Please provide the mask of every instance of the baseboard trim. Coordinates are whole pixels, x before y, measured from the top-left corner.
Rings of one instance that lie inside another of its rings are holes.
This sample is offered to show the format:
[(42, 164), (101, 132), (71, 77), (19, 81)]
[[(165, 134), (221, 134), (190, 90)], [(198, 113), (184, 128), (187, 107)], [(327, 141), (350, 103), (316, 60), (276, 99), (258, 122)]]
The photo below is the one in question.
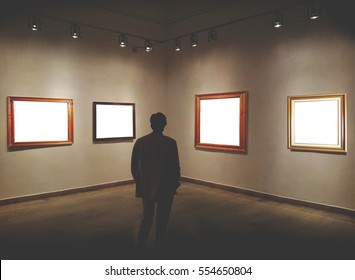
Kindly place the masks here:
[[(352, 216), (355, 216), (355, 210), (347, 208), (308, 201), (291, 198), (257, 191), (213, 182), (182, 176), (180, 180), (204, 186), (211, 187), (233, 192), (271, 200), (286, 203), (318, 209)], [(83, 192), (93, 191), (101, 189), (127, 185), (135, 183), (133, 179), (129, 179), (127, 180), (119, 181), (100, 184), (81, 187), (74, 188), (51, 192), (8, 198), (4, 199), (0, 199), (0, 205), (31, 201), (40, 199), (44, 199), (59, 196), (68, 195)]]
[(94, 191), (96, 190), (108, 188), (120, 186), (127, 185), (134, 183), (133, 179), (128, 179), (130, 180), (126, 180), (106, 183), (100, 184), (81, 187), (74, 188), (62, 190), (50, 192), (36, 194), (24, 196), (15, 197), (3, 199), (0, 200), (0, 205), (13, 204), (11, 203), (26, 202), (41, 199), (43, 199), (60, 196), (73, 194), (83, 192)]
[(293, 198), (276, 195), (242, 188), (234, 186), (221, 184), (188, 177), (182, 177), (181, 180), (183, 181), (192, 183), (208, 187), (216, 188), (237, 193), (258, 197), (262, 199), (266, 199), (301, 206), (327, 211), (354, 216), (355, 216), (355, 210), (353, 209), (330, 205), (324, 204), (308, 201), (295, 199)]

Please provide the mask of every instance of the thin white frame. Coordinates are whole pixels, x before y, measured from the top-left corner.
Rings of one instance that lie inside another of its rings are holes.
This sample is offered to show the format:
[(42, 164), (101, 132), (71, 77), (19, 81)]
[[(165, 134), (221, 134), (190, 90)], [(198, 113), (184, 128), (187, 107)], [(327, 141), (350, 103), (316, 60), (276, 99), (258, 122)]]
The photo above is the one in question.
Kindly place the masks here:
[(94, 141), (117, 140), (130, 140), (135, 139), (136, 135), (135, 126), (135, 103), (105, 102), (93, 102), (93, 137)]
[(292, 150), (342, 153), (346, 153), (346, 136), (347, 114), (347, 97), (345, 93), (337, 94), (320, 94), (296, 96), (288, 96), (288, 148)]

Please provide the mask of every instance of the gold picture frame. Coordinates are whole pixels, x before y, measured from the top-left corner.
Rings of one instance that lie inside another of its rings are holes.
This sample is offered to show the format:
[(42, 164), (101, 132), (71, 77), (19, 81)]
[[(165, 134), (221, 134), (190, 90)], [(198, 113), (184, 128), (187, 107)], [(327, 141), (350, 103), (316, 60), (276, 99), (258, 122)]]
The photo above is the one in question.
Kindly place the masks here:
[(288, 148), (292, 150), (341, 153), (346, 153), (346, 136), (347, 114), (347, 95), (344, 93), (339, 93), (335, 94), (319, 94), (296, 96), (288, 96)]

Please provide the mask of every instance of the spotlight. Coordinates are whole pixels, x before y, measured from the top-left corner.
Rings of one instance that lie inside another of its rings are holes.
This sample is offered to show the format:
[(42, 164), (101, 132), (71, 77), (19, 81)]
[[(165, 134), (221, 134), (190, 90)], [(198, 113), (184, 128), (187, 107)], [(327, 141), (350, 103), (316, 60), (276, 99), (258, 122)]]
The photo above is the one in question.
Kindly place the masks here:
[(33, 16), (29, 18), (29, 28), (34, 31), (38, 31), (41, 30), (41, 22), (39, 18), (34, 16)]
[(145, 42), (144, 47), (146, 52), (151, 52), (153, 50), (153, 46), (151, 41), (147, 39)]
[(319, 6), (315, 3), (314, 3), (308, 7), (308, 11), (307, 15), (310, 20), (315, 20), (319, 18), (320, 16), (320, 11)]
[(70, 27), (70, 33), (72, 38), (77, 39), (81, 37), (80, 32), (80, 27), (76, 24), (71, 24)]
[(174, 42), (174, 50), (176, 51), (180, 51), (181, 49), (181, 41), (179, 39), (175, 39)]
[(283, 15), (281, 13), (277, 12), (278, 13), (274, 13), (272, 17), (272, 21), (273, 27), (278, 28), (282, 27), (283, 23)]
[(191, 47), (197, 47), (198, 45), (198, 38), (197, 34), (192, 34), (191, 37)]
[(119, 37), (119, 43), (120, 47), (127, 47), (128, 44), (127, 37), (125, 34), (121, 34)]
[(210, 30), (208, 34), (208, 42), (215, 41), (217, 40), (217, 32), (214, 30)]

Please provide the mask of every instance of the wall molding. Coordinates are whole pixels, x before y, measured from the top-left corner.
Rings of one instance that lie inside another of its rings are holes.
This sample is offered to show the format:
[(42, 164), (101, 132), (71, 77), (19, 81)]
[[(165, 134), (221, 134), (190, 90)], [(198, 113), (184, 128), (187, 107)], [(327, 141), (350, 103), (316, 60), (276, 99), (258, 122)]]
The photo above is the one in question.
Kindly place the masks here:
[(293, 198), (276, 195), (238, 187), (234, 186), (221, 184), (188, 177), (181, 177), (182, 181), (188, 182), (208, 187), (216, 188), (232, 192), (248, 195), (256, 197), (263, 199), (271, 200), (295, 205), (307, 207), (315, 209), (327, 211), (335, 213), (344, 214), (352, 216), (355, 216), (355, 209), (345, 208), (337, 206), (330, 205), (318, 203), (310, 201), (295, 199)]
[(50, 192), (36, 194), (24, 196), (15, 197), (3, 199), (0, 199), (0, 205), (13, 204), (11, 203), (26, 202), (41, 199), (46, 199), (48, 198), (60, 196), (74, 194), (82, 192), (94, 191), (96, 190), (114, 187), (128, 185), (134, 183), (134, 179), (129, 179), (127, 180), (119, 181), (100, 184), (80, 187), (62, 190)]

